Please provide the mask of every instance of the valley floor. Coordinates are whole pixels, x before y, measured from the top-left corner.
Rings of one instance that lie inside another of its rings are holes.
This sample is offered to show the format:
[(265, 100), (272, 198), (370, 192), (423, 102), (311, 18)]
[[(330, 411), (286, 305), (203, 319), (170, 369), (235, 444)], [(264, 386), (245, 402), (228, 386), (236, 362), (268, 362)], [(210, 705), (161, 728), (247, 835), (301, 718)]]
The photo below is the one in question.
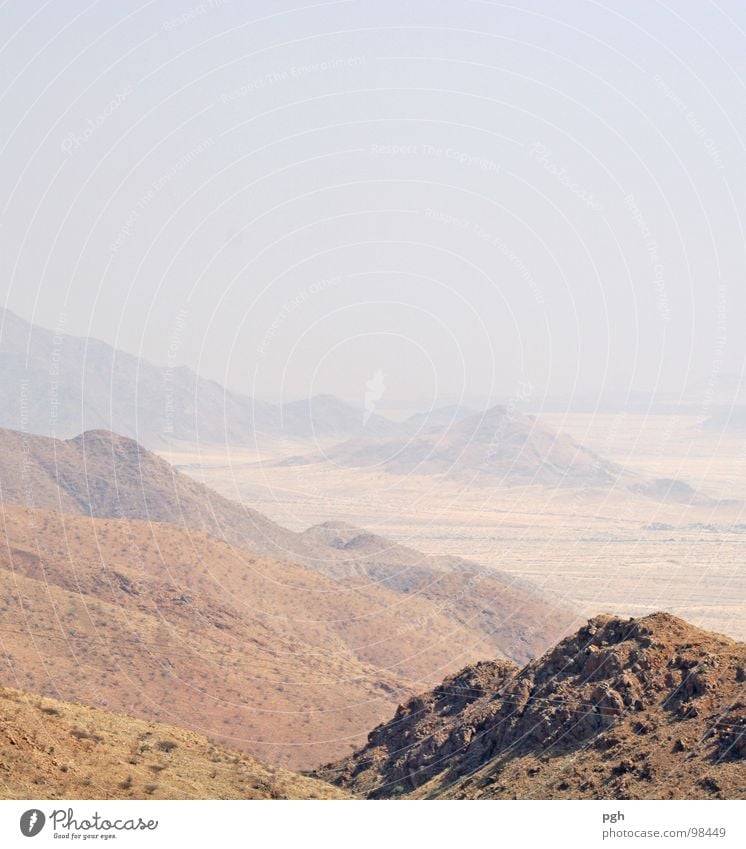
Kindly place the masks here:
[(282, 459), (308, 451), (308, 446), (279, 442), (263, 444), (260, 452), (232, 448), (213, 451), (185, 446), (163, 454), (185, 472), (232, 498), (244, 501), (284, 525), (298, 530), (332, 518), (356, 524), (428, 553), (459, 555), (531, 580), (551, 596), (573, 605), (581, 618), (603, 610), (634, 617), (663, 608), (701, 627), (746, 640), (746, 573), (742, 567), (746, 537), (746, 455), (741, 438), (703, 431), (696, 416), (578, 415), (544, 417), (545, 421), (606, 457), (649, 476), (681, 478), (712, 499), (729, 500), (730, 505), (692, 506), (636, 497), (625, 491), (587, 491), (555, 488), (486, 486), (423, 476), (397, 476), (373, 471), (336, 468), (329, 464), (277, 465)]

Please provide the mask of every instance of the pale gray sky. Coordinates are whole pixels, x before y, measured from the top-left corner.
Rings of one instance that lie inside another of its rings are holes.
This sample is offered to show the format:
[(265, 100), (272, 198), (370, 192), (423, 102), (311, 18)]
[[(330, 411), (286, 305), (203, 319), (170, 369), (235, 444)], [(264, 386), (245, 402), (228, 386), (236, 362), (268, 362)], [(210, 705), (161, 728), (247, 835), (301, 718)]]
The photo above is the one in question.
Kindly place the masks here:
[(742, 2), (515, 2), (241, 2), (225, 0), (144, 3), (11, 0), (0, 9), (0, 199), (0, 303), (42, 324), (100, 338), (162, 364), (185, 364), (234, 388), (272, 399), (327, 392), (362, 401), (366, 381), (382, 369), (387, 396), (431, 400), (512, 394), (520, 380), (532, 382), (537, 403), (546, 394), (574, 397), (656, 390), (679, 396), (741, 372), (744, 364), (746, 169), (746, 8)]

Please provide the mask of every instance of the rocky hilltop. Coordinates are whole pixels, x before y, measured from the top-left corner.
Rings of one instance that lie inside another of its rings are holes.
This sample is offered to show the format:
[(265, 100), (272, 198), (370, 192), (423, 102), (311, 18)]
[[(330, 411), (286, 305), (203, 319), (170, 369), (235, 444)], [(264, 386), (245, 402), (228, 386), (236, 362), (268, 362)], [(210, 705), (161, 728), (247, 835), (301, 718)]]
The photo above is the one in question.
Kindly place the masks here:
[(611, 616), (599, 616), (537, 660), (520, 669), (508, 661), (487, 662), (469, 666), (433, 690), (401, 704), (392, 720), (374, 729), (366, 746), (351, 757), (317, 771), (317, 775), (353, 792), (373, 798), (743, 798), (746, 794), (746, 645), (695, 628), (671, 615), (659, 613), (631, 621)]

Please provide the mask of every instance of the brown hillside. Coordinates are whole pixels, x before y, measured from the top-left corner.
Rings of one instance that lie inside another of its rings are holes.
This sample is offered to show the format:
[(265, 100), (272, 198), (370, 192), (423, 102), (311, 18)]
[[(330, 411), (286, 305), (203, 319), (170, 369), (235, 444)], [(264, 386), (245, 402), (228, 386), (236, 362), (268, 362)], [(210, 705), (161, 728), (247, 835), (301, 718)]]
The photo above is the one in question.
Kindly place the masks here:
[[(235, 546), (276, 559), (298, 561), (340, 581), (349, 581), (344, 594), (384, 589), (398, 593), (398, 600), (387, 594), (385, 603), (411, 610), (413, 596), (435, 608), (435, 617), (451, 619), (456, 630), (464, 625), (483, 640), (482, 654), (497, 654), (523, 662), (537, 655), (570, 629), (574, 617), (544, 600), (533, 586), (520, 584), (512, 577), (452, 558), (433, 558), (362, 531), (347, 532), (349, 545), (337, 544), (341, 530), (323, 526), (298, 534), (279, 526), (260, 513), (228, 499), (174, 469), (169, 463), (131, 440), (105, 431), (88, 432), (72, 440), (63, 441), (0, 430), (0, 500), (6, 503), (104, 518), (140, 519), (155, 523), (171, 522), (207, 534)], [(429, 684), (443, 677), (421, 673), (416, 676)], [(421, 626), (430, 620), (424, 607), (416, 617)], [(468, 659), (481, 656), (469, 651)]]
[(483, 663), (466, 669), (437, 688), (400, 706), (392, 720), (371, 732), (367, 746), (348, 759), (319, 770), (318, 775), (346, 789), (377, 798), (409, 796), (420, 798), (743, 798), (746, 794), (746, 645), (695, 628), (661, 612), (635, 621), (602, 615), (521, 670), (505, 662)]
[(107, 431), (89, 431), (71, 440), (60, 440), (8, 430), (0, 430), (0, 500), (4, 503), (104, 518), (140, 519), (155, 522), (168, 522), (203, 531), (233, 544), (273, 553), (292, 553), (296, 546), (295, 536), (256, 511), (229, 500), (175, 470), (171, 465), (133, 440)]
[[(497, 646), (497, 654), (523, 664), (540, 654), (546, 647), (568, 632), (577, 621), (572, 613), (548, 604), (531, 585), (517, 578), (509, 578), (495, 570), (485, 569), (470, 561), (450, 556), (427, 556), (418, 551), (342, 522), (328, 522), (308, 529), (300, 535), (303, 544), (323, 544), (338, 558), (328, 557), (322, 565), (317, 562), (315, 567), (348, 586), (364, 587), (373, 582), (410, 598), (415, 597), (428, 602), (441, 614), (484, 635), (487, 641)], [(423, 629), (428, 623), (419, 620), (412, 626)]]
[(347, 794), (330, 785), (277, 768), (266, 767), (247, 755), (226, 749), (200, 735), (177, 727), (146, 722), (123, 715), (31, 695), (16, 690), (0, 687), (0, 799), (48, 798), (53, 799), (315, 799), (344, 798)]
[[(147, 719), (172, 722), (207, 733), (269, 761), (305, 769), (348, 751), (403, 698), (496, 648), (480, 626), (473, 627), (419, 593), (398, 593), (376, 584), (339, 583), (303, 565), (281, 562), (232, 547), (210, 536), (163, 523), (97, 520), (7, 506), (2, 509), (0, 628), (4, 646), (3, 683), (52, 696), (125, 711)], [(519, 615), (513, 614), (516, 644), (522, 637)]]

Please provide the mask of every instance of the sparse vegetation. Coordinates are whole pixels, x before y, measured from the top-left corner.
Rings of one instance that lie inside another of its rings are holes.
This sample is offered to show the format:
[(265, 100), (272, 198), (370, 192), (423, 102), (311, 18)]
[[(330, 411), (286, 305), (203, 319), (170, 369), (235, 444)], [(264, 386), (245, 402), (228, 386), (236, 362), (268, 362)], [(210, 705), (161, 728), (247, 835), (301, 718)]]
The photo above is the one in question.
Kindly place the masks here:
[[(249, 757), (211, 744), (203, 736), (171, 726), (159, 726), (129, 717), (79, 705), (31, 698), (26, 694), (0, 687), (0, 727), (12, 743), (3, 749), (1, 794), (6, 798), (181, 798), (339, 798), (345, 795), (329, 785), (282, 770), (270, 770)], [(146, 762), (137, 754), (143, 747), (167, 757), (167, 762)], [(257, 789), (246, 788), (247, 776)], [(213, 767), (213, 758), (220, 761), (220, 768)]]

